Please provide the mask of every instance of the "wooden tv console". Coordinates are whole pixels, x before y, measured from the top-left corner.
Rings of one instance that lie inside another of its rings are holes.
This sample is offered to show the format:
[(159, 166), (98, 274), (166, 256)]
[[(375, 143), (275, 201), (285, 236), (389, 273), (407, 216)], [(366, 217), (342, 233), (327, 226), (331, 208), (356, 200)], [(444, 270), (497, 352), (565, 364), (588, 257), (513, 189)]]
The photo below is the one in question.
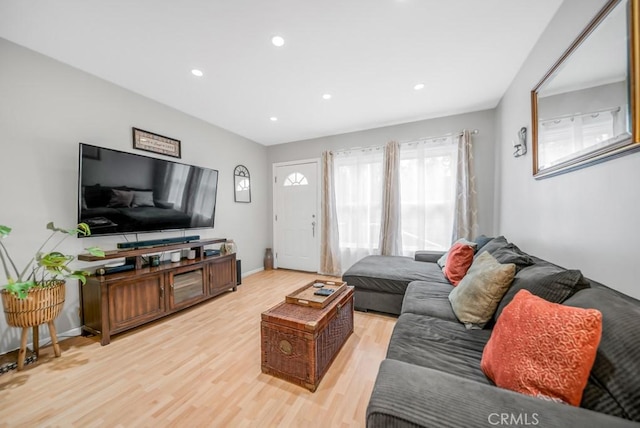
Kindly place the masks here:
[[(101, 335), (102, 346), (109, 344), (111, 335), (125, 331), (176, 312), (231, 290), (236, 291), (236, 255), (205, 256), (204, 246), (226, 242), (226, 239), (211, 239), (155, 247), (110, 251), (102, 258), (84, 254), (79, 255), (78, 259), (84, 261), (99, 261), (120, 258), (125, 258), (127, 264), (136, 265), (134, 270), (88, 277), (85, 285), (80, 284), (80, 310), (83, 334)], [(148, 254), (178, 251), (191, 248), (197, 252), (194, 260), (183, 258), (178, 262), (164, 262), (154, 268), (144, 262)]]

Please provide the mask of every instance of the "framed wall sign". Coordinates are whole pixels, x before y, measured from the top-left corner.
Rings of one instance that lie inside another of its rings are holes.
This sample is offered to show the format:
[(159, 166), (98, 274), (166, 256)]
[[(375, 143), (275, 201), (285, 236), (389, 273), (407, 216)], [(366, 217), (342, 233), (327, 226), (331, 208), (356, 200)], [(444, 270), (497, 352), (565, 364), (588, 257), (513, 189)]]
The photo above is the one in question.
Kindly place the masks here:
[(181, 158), (181, 142), (178, 140), (142, 130), (134, 127), (133, 130), (133, 148), (161, 154), (178, 158)]

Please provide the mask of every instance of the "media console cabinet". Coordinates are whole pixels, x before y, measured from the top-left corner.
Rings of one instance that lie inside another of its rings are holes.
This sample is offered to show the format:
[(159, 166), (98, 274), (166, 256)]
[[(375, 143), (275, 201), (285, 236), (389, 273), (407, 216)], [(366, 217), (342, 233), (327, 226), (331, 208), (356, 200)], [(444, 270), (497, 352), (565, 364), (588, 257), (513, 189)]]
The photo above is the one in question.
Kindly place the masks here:
[[(111, 336), (163, 317), (219, 295), (230, 290), (235, 291), (237, 286), (236, 265), (236, 254), (205, 256), (204, 246), (226, 242), (226, 239), (210, 239), (155, 247), (110, 251), (102, 258), (84, 254), (79, 255), (78, 259), (84, 261), (101, 261), (107, 259), (125, 258), (127, 264), (136, 265), (134, 270), (101, 275), (93, 275), (87, 278), (86, 284), (80, 284), (80, 309), (83, 334), (101, 335), (102, 346), (109, 344)], [(196, 258), (191, 260), (183, 258), (178, 262), (164, 262), (157, 266), (151, 266), (144, 261), (149, 254), (179, 251), (185, 249), (196, 250)]]

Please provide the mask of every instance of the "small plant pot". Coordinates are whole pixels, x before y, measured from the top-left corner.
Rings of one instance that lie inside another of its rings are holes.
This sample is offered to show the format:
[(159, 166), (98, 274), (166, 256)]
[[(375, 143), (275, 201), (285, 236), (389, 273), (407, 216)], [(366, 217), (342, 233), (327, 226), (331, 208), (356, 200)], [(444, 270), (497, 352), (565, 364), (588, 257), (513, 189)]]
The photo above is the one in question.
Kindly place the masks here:
[(18, 354), (17, 371), (23, 370), (26, 354), (27, 340), (29, 328), (33, 329), (33, 344), (36, 356), (39, 356), (39, 344), (38, 325), (47, 324), (49, 329), (55, 356), (60, 357), (61, 353), (53, 320), (59, 315), (64, 304), (65, 298), (65, 280), (50, 281), (45, 287), (32, 288), (28, 292), (27, 299), (21, 299), (11, 293), (4, 290), (0, 293), (7, 322), (9, 326), (22, 328), (21, 343)]
[(5, 290), (1, 292), (3, 307), (8, 326), (27, 328), (27, 327), (33, 327), (50, 322), (56, 318), (60, 313), (65, 301), (65, 281), (54, 281), (43, 288), (34, 288), (28, 291), (28, 295), (26, 299), (21, 299)]

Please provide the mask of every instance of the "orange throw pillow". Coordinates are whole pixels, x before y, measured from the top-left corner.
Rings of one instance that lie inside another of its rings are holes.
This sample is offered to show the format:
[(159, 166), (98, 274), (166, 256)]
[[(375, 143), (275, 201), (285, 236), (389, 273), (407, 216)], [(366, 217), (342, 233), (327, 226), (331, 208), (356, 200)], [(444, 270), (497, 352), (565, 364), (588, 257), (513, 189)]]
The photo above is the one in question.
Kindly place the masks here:
[(481, 362), (481, 369), (497, 386), (525, 394), (579, 406), (594, 362), (602, 331), (602, 313), (595, 309), (586, 309), (571, 307), (549, 302), (532, 294), (526, 290), (520, 290), (510, 304), (506, 306), (498, 320), (484, 350)]
[(474, 253), (473, 247), (462, 243), (454, 244), (449, 251), (443, 271), (447, 279), (455, 286), (457, 286), (466, 274), (473, 261)]

